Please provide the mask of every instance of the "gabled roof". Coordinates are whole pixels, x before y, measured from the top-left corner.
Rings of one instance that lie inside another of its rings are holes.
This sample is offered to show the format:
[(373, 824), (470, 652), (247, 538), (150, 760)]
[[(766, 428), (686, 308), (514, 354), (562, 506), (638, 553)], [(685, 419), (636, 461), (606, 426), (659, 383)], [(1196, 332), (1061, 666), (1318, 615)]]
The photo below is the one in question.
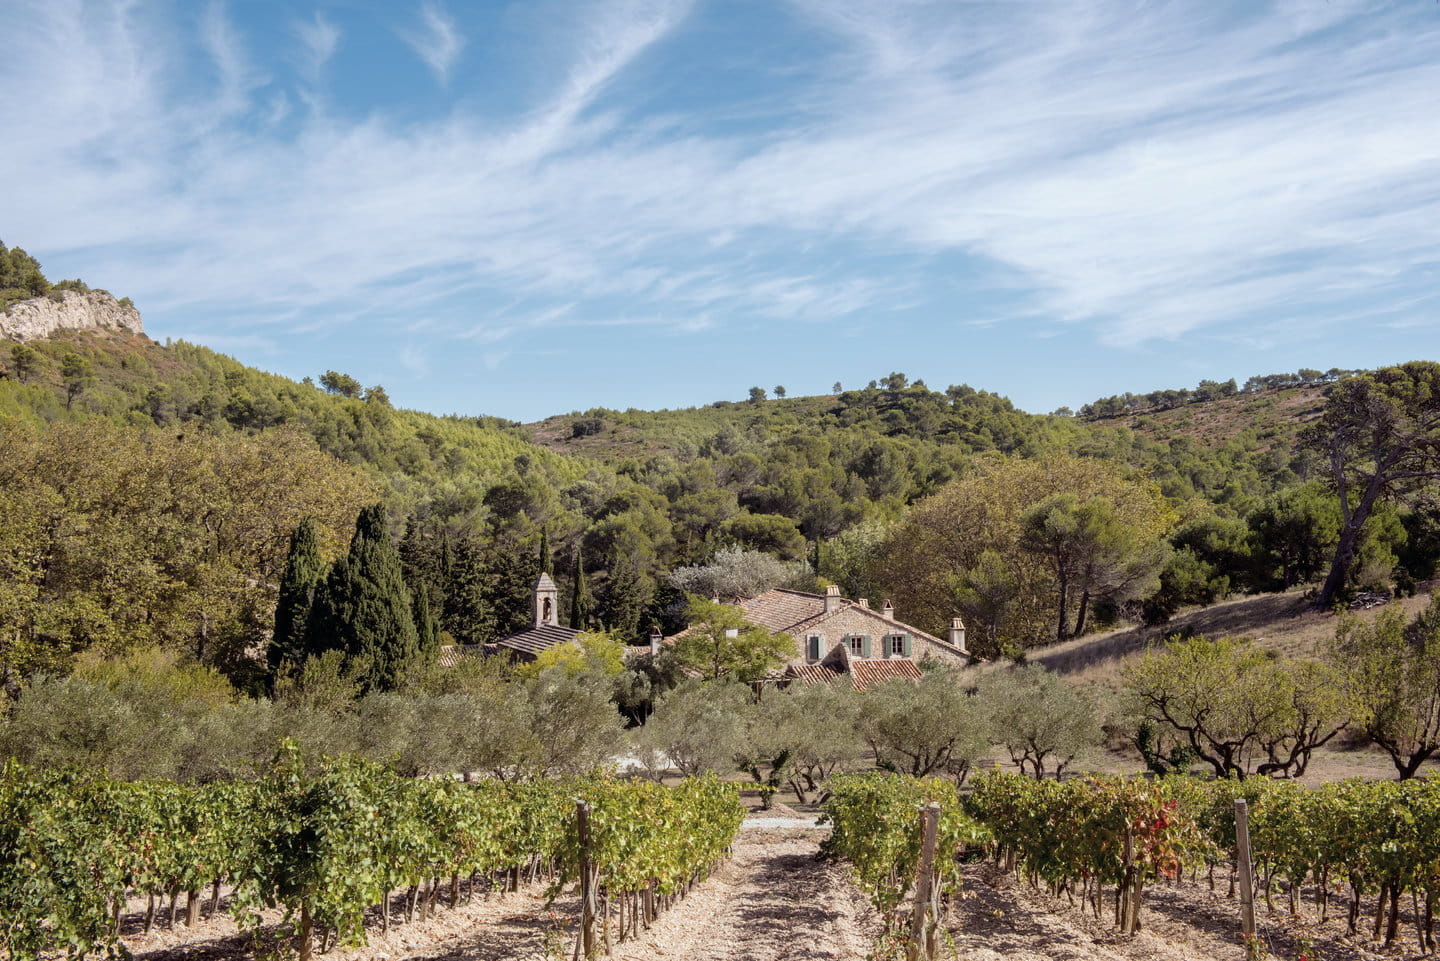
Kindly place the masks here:
[(536, 627), (532, 627), (500, 639), (495, 643), (498, 647), (515, 651), (528, 655), (534, 656), (553, 646), (571, 641), (582, 632), (569, 628), (556, 625), (543, 625)]
[(543, 591), (557, 591), (558, 589), (555, 583), (548, 573), (542, 571), (538, 579), (535, 589), (536, 592)]
[(865, 616), (889, 628), (919, 637), (961, 653), (959, 648), (942, 639), (867, 607), (845, 600), (836, 610), (829, 613), (823, 611), (807, 620), (794, 624), (787, 630), (792, 633), (812, 632), (824, 625), (826, 621), (843, 613)]
[[(910, 634), (965, 657), (967, 653), (949, 642), (852, 600), (840, 598), (831, 612), (825, 612), (826, 599), (823, 595), (777, 588), (735, 603), (749, 621), (772, 633), (789, 633), (801, 641), (803, 634), (820, 630), (828, 620), (843, 615), (862, 615), (886, 629)], [(689, 627), (664, 640), (669, 645), (690, 631)]]
[(744, 613), (747, 620), (764, 628), (771, 633), (789, 632), (792, 626), (824, 612), (825, 598), (820, 595), (784, 589), (771, 589), (750, 599), (739, 601), (736, 606)]

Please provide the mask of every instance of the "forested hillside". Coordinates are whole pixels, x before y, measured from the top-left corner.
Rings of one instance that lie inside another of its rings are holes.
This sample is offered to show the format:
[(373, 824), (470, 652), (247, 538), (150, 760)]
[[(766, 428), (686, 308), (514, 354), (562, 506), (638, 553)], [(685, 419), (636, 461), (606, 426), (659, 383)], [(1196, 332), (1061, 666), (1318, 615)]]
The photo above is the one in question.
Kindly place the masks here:
[[(721, 402), (703, 408), (655, 412), (590, 410), (523, 427), (492, 418), (444, 417), (393, 408), (384, 390), (330, 370), (300, 383), (259, 371), (200, 346), (92, 331), (11, 347), (0, 380), (0, 414), (8, 440), (82, 463), (96, 446), (129, 451), (132, 437), (167, 437), (199, 459), (220, 444), (242, 450), (283, 434), (286, 445), (330, 455), (383, 499), (409, 582), (424, 587), (446, 636), (473, 644), (516, 629), (528, 619), (528, 588), (543, 566), (561, 583), (562, 618), (636, 641), (654, 625), (673, 631), (683, 622), (683, 596), (669, 580), (676, 567), (709, 564), (723, 546), (786, 562), (806, 562), (808, 573), (760, 564), (750, 573), (805, 587), (837, 581), (849, 596), (891, 597), (903, 617), (936, 632), (957, 612), (972, 622), (982, 654), (1068, 637), (1124, 615), (1162, 620), (1180, 605), (1307, 582), (1322, 573), (1338, 536), (1339, 507), (1298, 434), (1323, 403), (1322, 386), (1257, 383), (1219, 397), (1118, 419), (1026, 414), (1002, 397), (961, 384), (937, 392), (898, 373), (830, 396)], [(1351, 578), (1356, 585), (1405, 584), (1434, 570), (1433, 522), (1423, 501), (1384, 502), (1367, 524)], [(157, 634), (235, 656), (265, 644), (264, 606), (274, 601), (284, 537), (277, 531), (243, 578), (258, 594), (240, 621), (188, 612)], [(109, 635), (86, 619), (60, 615), (80, 602), (61, 579), (43, 579), (8, 600), (7, 620), (31, 647), (85, 650)], [(1103, 534), (1091, 549), (1146, 559), (1139, 567), (1107, 562), (1062, 591), (1068, 572), (1045, 562), (1044, 526), (1078, 519)], [(58, 515), (89, 537), (104, 503), (71, 504), (63, 475), (35, 474), (64, 506)], [(15, 511), (5, 533), (36, 557), (55, 549), (54, 526), (22, 531)], [(166, 503), (170, 489), (131, 479), (138, 502)], [(337, 515), (324, 539), (327, 559), (338, 553), (346, 522)], [(46, 657), (10, 652), (6, 663), (22, 672)], [(1054, 498), (1090, 491), (1074, 503)]]

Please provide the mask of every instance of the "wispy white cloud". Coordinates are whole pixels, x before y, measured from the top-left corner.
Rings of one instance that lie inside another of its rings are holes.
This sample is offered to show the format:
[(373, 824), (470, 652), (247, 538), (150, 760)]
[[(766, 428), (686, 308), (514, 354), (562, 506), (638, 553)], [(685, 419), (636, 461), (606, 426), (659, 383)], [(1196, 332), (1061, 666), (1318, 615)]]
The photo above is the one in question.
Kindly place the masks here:
[(202, 46), (213, 62), (220, 86), (218, 104), (222, 113), (236, 113), (248, 106), (250, 92), (265, 82), (252, 71), (243, 40), (231, 22), (225, 4), (219, 0), (212, 0), (206, 6), (201, 17), (199, 35)]
[(311, 84), (318, 83), (323, 70), (338, 50), (341, 34), (340, 30), (321, 13), (316, 11), (312, 19), (297, 21), (294, 28), (302, 48), (301, 71)]
[[(635, 103), (622, 79), (687, 23), (689, 2), (597, 1), (567, 34), (567, 62), (510, 120), (470, 117), (459, 108), (434, 121), (296, 115), (276, 108), (302, 95), (271, 82), (221, 5), (207, 7), (194, 37), (213, 65), (214, 90), (196, 89), (173, 69), (187, 49), (146, 10), (58, 0), (17, 0), (0, 8), (0, 32), (13, 39), (0, 69), (0, 124), (28, 132), (0, 153), (0, 182), (37, 186), (6, 198), (4, 229), (38, 249), (87, 249), (155, 309), (195, 305), (250, 318), (261, 312), (335, 325), (414, 314), (416, 304), (435, 305), (433, 329), (494, 345), (550, 323), (583, 324), (637, 316), (692, 330), (748, 318), (823, 320), (925, 302), (927, 288), (946, 288), (952, 322), (1089, 325), (1106, 344), (1133, 345), (1198, 335), (1241, 339), (1265, 323), (1352, 324), (1367, 310), (1395, 325), (1434, 308), (1440, 222), (1440, 18), (1416, 6), (1300, 2), (1236, 5), (1108, 0), (1084, 5), (807, 2), (794, 7), (827, 50), (787, 92), (793, 111), (782, 124), (708, 129), (703, 106), (678, 121), (684, 102)], [(443, 84), (452, 79), (465, 41), (459, 22), (432, 3), (407, 41)], [(992, 287), (1003, 280), (1012, 311), (988, 305), (971, 313), (943, 274), (957, 263)], [(334, 52), (340, 31), (320, 16), (295, 27), (316, 77)], [(438, 307), (457, 298), (486, 305), (447, 316)]]
[(420, 23), (416, 28), (404, 30), (399, 34), (431, 71), (442, 86), (447, 84), (466, 44), (466, 39), (453, 17), (437, 2), (427, 2), (420, 9)]

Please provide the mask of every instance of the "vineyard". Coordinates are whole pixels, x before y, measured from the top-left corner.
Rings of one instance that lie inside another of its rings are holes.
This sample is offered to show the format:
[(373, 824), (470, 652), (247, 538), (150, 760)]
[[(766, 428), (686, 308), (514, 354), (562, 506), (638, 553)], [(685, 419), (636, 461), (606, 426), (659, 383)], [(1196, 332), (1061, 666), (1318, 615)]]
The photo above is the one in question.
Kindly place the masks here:
[[(1185, 890), (1208, 896), (1223, 924), (1219, 938), (1239, 950), (1243, 943), (1238, 920), (1235, 800), (1246, 800), (1256, 900), (1275, 917), (1328, 921), (1389, 948), (1411, 938), (1422, 955), (1436, 951), (1434, 912), (1440, 889), (1440, 783), (1345, 781), (1312, 789), (1286, 781), (1078, 777), (1060, 782), (987, 771), (963, 794), (949, 781), (876, 773), (837, 776), (829, 780), (822, 856), (845, 865), (844, 878), (801, 865), (799, 839), (745, 844), (746, 874), (725, 867), (693, 909), (667, 913), (731, 853), (744, 813), (735, 787), (705, 776), (671, 786), (603, 777), (508, 782), (413, 779), (351, 757), (310, 764), (289, 746), (259, 780), (208, 784), (122, 781), (75, 771), (40, 772), (12, 764), (0, 770), (0, 955), (11, 958), (128, 956), (120, 921), (181, 932), (221, 912), (250, 934), (246, 953), (292, 953), (307, 957), (470, 902), (478, 894), (535, 886), (551, 904), (565, 891), (578, 891), (572, 955), (626, 957), (622, 945), (653, 952), (657, 933), (724, 956), (711, 940), (715, 911), (741, 891), (763, 903), (796, 871), (813, 880), (789, 887), (799, 920), (821, 930), (825, 906), (810, 905), (818, 883), (863, 892), (878, 920), (878, 957), (937, 957), (941, 942), (983, 925), (971, 887), (977, 879), (1011, 878), (1058, 909), (1109, 928), (1127, 942), (1157, 918), (1147, 904)], [(784, 943), (784, 931), (751, 931), (735, 950), (754, 957), (756, 940)], [(746, 926), (744, 902), (726, 924)]]
[[(1290, 917), (1302, 916), (1307, 892), (1318, 922), (1330, 919), (1332, 908), (1343, 911), (1348, 932), (1393, 946), (1401, 935), (1402, 918), (1408, 913), (1421, 954), (1437, 950), (1434, 913), (1440, 889), (1440, 783), (1418, 781), (1392, 782), (1346, 781), (1309, 789), (1288, 781), (1089, 778), (1041, 781), (1009, 773), (988, 772), (963, 799), (947, 782), (876, 774), (836, 779), (826, 815), (835, 825), (824, 851), (850, 863), (856, 881), (886, 918), (888, 933), (903, 944), (902, 902), (913, 890), (919, 857), (919, 812), (926, 803), (939, 802), (940, 826), (934, 879), (942, 899), (953, 913), (964, 863), (983, 857), (1097, 918), (1108, 919), (1123, 936), (1140, 931), (1147, 886), (1193, 884), (1217, 891), (1217, 876), (1236, 893), (1235, 799), (1246, 799), (1257, 895), (1273, 913), (1280, 898)], [(951, 920), (963, 929), (964, 915)]]
[[(735, 789), (712, 778), (689, 779), (674, 788), (599, 777), (562, 781), (468, 783), (403, 778), (378, 765), (352, 759), (328, 760), (313, 774), (289, 745), (271, 771), (258, 781), (202, 785), (119, 781), (75, 772), (43, 773), (8, 764), (0, 773), (0, 946), (10, 958), (36, 958), (44, 954), (125, 956), (119, 937), (121, 912), (132, 895), (147, 899), (145, 925), (181, 923), (189, 925), (219, 909), (222, 884), (231, 890), (227, 908), (259, 935), (262, 909), (280, 908), (287, 942), (303, 958), (330, 945), (364, 943), (367, 919), (385, 931), (394, 919), (415, 919), (494, 887), (517, 888), (522, 879), (551, 881), (552, 895), (580, 877), (594, 893), (600, 914), (588, 918), (590, 936), (606, 943), (632, 935), (725, 858), (743, 814)], [(577, 809), (589, 814), (582, 839)]]

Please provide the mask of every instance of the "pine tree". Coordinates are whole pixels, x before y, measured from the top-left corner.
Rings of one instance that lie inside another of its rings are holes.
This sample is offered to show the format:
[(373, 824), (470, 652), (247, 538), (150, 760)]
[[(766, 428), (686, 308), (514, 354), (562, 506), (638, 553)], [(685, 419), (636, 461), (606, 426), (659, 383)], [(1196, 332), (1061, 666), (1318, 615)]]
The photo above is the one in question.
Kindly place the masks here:
[(376, 504), (361, 510), (348, 554), (335, 563), (317, 597), (307, 630), (307, 649), (312, 653), (335, 648), (344, 651), (351, 658), (365, 661), (370, 689), (393, 690), (419, 649), (410, 593), (403, 579), (400, 558), (387, 533), (383, 506)]
[(298, 662), (305, 657), (306, 625), (314, 603), (316, 591), (325, 578), (325, 567), (321, 558), (313, 519), (306, 517), (292, 534), (285, 567), (279, 589), (273, 634), (267, 653), (267, 658), (272, 674), (287, 662)]

